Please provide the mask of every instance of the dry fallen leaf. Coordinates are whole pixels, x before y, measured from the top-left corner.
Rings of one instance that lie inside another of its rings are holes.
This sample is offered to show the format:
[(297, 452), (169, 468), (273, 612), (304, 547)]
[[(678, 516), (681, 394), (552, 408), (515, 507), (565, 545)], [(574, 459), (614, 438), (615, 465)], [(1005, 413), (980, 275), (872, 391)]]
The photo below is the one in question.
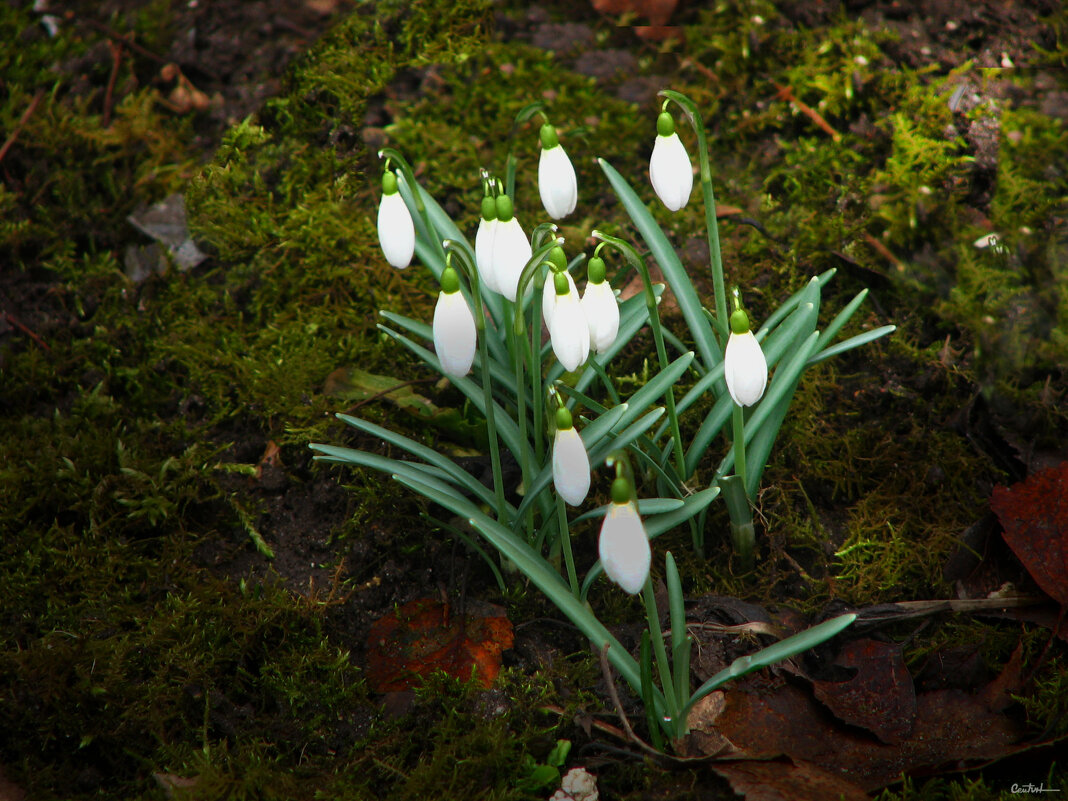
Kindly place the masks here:
[(912, 731), (916, 714), (916, 695), (912, 679), (904, 662), (900, 645), (868, 639), (847, 642), (842, 648), (834, 664), (841, 667), (855, 669), (856, 673), (850, 680), (842, 682), (814, 681), (813, 686), (815, 696), (840, 720), (867, 730), (887, 744), (899, 743), (908, 738)]
[(1062, 606), (1068, 606), (1068, 460), (1055, 467), (1043, 470), (1010, 487), (995, 486), (991, 498), (991, 507), (1002, 523), (1005, 540), (1042, 590)]
[(499, 672), (502, 652), (512, 646), (514, 638), (511, 622), (504, 616), (460, 616), (451, 612), (449, 605), (432, 599), (420, 599), (408, 603), (373, 623), (367, 638), (368, 679), (375, 692), (406, 691), (421, 683), (422, 679), (439, 669), (459, 679), (477, 678), (486, 688), (490, 687)]
[(745, 797), (746, 801), (825, 801), (832, 798), (841, 801), (866, 801), (869, 795), (857, 785), (808, 762), (776, 760), (772, 761), (735, 761), (712, 764), (712, 770), (727, 780), (735, 792)]

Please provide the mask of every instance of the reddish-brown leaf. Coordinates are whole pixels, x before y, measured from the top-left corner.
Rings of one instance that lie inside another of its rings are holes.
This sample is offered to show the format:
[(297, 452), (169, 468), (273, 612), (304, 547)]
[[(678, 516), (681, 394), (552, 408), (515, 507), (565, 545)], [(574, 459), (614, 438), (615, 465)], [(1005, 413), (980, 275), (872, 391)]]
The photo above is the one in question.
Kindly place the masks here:
[(1010, 487), (995, 486), (991, 498), (991, 507), (1003, 525), (1005, 540), (1043, 591), (1063, 606), (1068, 606), (1068, 460), (1055, 467), (1043, 470)]
[(368, 678), (373, 689), (378, 692), (406, 690), (418, 685), (423, 678), (438, 670), (465, 680), (475, 677), (487, 688), (491, 686), (500, 668), (502, 652), (512, 646), (514, 637), (510, 621), (504, 616), (461, 616), (452, 614), (448, 605), (432, 599), (420, 599), (407, 604), (373, 623), (367, 638)]
[(773, 761), (732, 761), (712, 764), (712, 770), (727, 780), (735, 792), (745, 797), (746, 801), (826, 801), (833, 798), (842, 801), (867, 801), (869, 795), (857, 785), (810, 763), (777, 760)]
[(912, 731), (916, 712), (916, 698), (914, 685), (903, 659), (900, 645), (862, 638), (845, 644), (834, 663), (839, 666), (856, 669), (856, 673), (850, 680), (842, 682), (814, 681), (813, 686), (815, 695), (842, 721), (866, 729), (885, 743), (898, 743), (908, 738)]
[(616, 15), (627, 13), (633, 13), (655, 26), (663, 26), (668, 22), (677, 4), (677, 0), (591, 0), (591, 4), (599, 13)]
[(984, 763), (1019, 751), (1020, 728), (1008, 717), (991, 711), (983, 699), (958, 690), (941, 690), (918, 695), (914, 731), (909, 739), (895, 744), (882, 743), (854, 727), (845, 727), (833, 720), (808, 692), (788, 684), (771, 692), (753, 693), (731, 690), (726, 693), (726, 705), (714, 726), (734, 746), (733, 755), (756, 760), (788, 755), (792, 760), (810, 762), (870, 792), (894, 782), (904, 773), (927, 772), (948, 764), (958, 769), (972, 763)]

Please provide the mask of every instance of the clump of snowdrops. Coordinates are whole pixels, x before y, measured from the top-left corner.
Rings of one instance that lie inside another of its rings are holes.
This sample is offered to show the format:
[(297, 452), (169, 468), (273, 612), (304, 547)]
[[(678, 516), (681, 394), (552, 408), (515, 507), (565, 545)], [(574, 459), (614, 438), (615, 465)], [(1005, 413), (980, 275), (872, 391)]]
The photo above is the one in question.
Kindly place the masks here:
[[(690, 202), (694, 172), (671, 110), (677, 108), (695, 130), (713, 289), (712, 308), (706, 310), (678, 256), (633, 186), (604, 160), (598, 163), (674, 294), (688, 330), (681, 336), (664, 329), (656, 307), (665, 286), (651, 282), (646, 257), (633, 243), (593, 230), (594, 253), (567, 255), (566, 245), (549, 219), (525, 230), (537, 213), (515, 208), (515, 161), (510, 156), (503, 181), (483, 170), (480, 222), (471, 242), (420, 185), (402, 154), (387, 148), (377, 231), (385, 259), (400, 270), (417, 257), (441, 283), (432, 325), (384, 310), (381, 330), (449, 379), (485, 419), (493, 481), (488, 487), (446, 455), (377, 425), (345, 414), (340, 420), (415, 457), (404, 461), (344, 447), (313, 443), (317, 459), (373, 467), (463, 519), (480, 537), (449, 527), (487, 559), (502, 587), (518, 570), (575, 624), (645, 701), (651, 737), (657, 745), (686, 734), (688, 714), (696, 702), (728, 680), (822, 643), (853, 622), (854, 615), (838, 616), (739, 660), (692, 692), (682, 581), (670, 551), (663, 558), (671, 631), (663, 636), (651, 578), (652, 540), (676, 526), (689, 526), (694, 548), (703, 553), (707, 508), (721, 495), (728, 506), (733, 544), (742, 567), (753, 564), (754, 534), (751, 505), (774, 441), (805, 368), (891, 332), (890, 325), (835, 343), (839, 332), (866, 297), (862, 291), (821, 330), (817, 329), (820, 292), (834, 271), (813, 277), (805, 288), (787, 300), (754, 331), (738, 290), (726, 292), (703, 119), (691, 100), (665, 89), (649, 166), (651, 185), (662, 204), (674, 213)], [(573, 214), (579, 198), (575, 170), (541, 104), (530, 105), (517, 116), (517, 126), (541, 115), (538, 189), (545, 215), (554, 220)], [(621, 646), (586, 603), (603, 573), (621, 591), (642, 596), (647, 626), (637, 660)], [(656, 372), (636, 391), (624, 399), (611, 375), (612, 360), (645, 327), (653, 339)], [(599, 518), (599, 560), (581, 575), (571, 547), (572, 530), (584, 531)], [(687, 442), (682, 438), (680, 420), (708, 392), (715, 399)], [(696, 486), (698, 469), (722, 433), (722, 455), (706, 486)], [(612, 287), (634, 272), (642, 279), (643, 292), (620, 303)], [(520, 486), (505, 486), (501, 450), (510, 450), (521, 470)], [(609, 502), (590, 505), (594, 470)], [(677, 397), (677, 385), (686, 377), (692, 386)], [(485, 543), (497, 551), (499, 560), (490, 559)]]

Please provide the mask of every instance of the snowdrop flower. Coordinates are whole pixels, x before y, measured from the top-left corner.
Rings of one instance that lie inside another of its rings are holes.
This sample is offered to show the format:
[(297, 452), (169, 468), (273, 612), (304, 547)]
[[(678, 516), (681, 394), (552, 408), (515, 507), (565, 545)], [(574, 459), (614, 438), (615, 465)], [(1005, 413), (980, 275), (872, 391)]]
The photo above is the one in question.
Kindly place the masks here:
[(620, 318), (619, 309), (615, 294), (610, 285), (605, 279), (606, 274), (604, 261), (595, 255), (589, 260), (587, 273), (588, 279), (581, 301), (581, 306), (585, 314), (589, 330), (592, 349), (598, 353), (603, 353), (613, 344), (618, 333)]
[(552, 318), (556, 308), (556, 302), (557, 296), (554, 276), (559, 273), (565, 276), (569, 286), (569, 291), (577, 294), (577, 288), (572, 277), (566, 268), (566, 256), (562, 248), (557, 245), (550, 250), (547, 259), (550, 265), (550, 270), (543, 285), (542, 304), (542, 319), (551, 337), (552, 325)]
[(661, 202), (671, 211), (678, 211), (686, 205), (689, 199), (693, 184), (693, 174), (691, 164), (684, 146), (675, 131), (673, 117), (667, 112), (662, 112), (657, 119), (657, 135), (651, 156), (649, 170), (651, 183)]
[(481, 215), (475, 238), (475, 249), (476, 265), (482, 286), (493, 292), (499, 292), (493, 270), (493, 245), (497, 224), (496, 200), (487, 194), (483, 198), (481, 206)]
[(552, 459), (553, 482), (557, 492), (564, 501), (572, 506), (580, 506), (586, 497), (590, 487), (590, 465), (588, 455), (584, 444), (573, 424), (571, 412), (565, 407), (560, 407), (556, 414), (557, 429), (554, 437)]
[(549, 216), (554, 219), (560, 219), (572, 213), (577, 205), (577, 179), (572, 163), (560, 144), (554, 127), (546, 122), (540, 129), (541, 150), (538, 173), (539, 192), (544, 207)]
[(560, 362), (568, 372), (575, 371), (586, 362), (589, 354), (590, 340), (589, 328), (579, 301), (578, 294), (568, 272), (554, 273), (553, 279), (556, 292), (555, 308), (551, 311), (549, 330), (553, 350)]
[(519, 279), (524, 268), (531, 257), (532, 250), (529, 242), (513, 212), (513, 203), (507, 195), (501, 195), (496, 198), (497, 223), (492, 246), (492, 269), (497, 290), (509, 300), (515, 302)]
[(457, 378), (467, 375), (470, 371), (474, 358), (476, 345), (476, 328), (473, 315), (460, 289), (459, 277), (455, 269), (450, 266), (441, 271), (441, 287), (433, 318), (433, 337), (435, 350), (444, 372), (450, 376)]
[(409, 210), (398, 190), (398, 183), (396, 174), (387, 169), (383, 175), (382, 185), (383, 193), (379, 208), (377, 223), (379, 242), (386, 260), (394, 267), (400, 269), (406, 268), (411, 263), (415, 246), (415, 234), (413, 221)]
[(739, 406), (752, 406), (760, 400), (766, 388), (768, 373), (767, 363), (759, 343), (751, 331), (748, 317), (743, 309), (735, 309), (730, 318), (731, 331), (724, 357), (724, 375), (728, 390), (735, 403)]
[(642, 589), (648, 576), (651, 563), (651, 551), (645, 529), (631, 496), (630, 486), (626, 478), (615, 478), (611, 489), (612, 503), (601, 527), (599, 542), (599, 555), (606, 575), (628, 593), (635, 594)]

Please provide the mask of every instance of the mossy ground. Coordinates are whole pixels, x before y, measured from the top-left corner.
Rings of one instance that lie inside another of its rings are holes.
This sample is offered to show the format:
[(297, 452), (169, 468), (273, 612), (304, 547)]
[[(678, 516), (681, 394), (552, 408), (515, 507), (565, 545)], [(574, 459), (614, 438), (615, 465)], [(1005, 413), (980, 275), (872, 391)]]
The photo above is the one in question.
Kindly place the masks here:
[[(718, 201), (742, 211), (721, 225), (727, 268), (758, 320), (812, 275), (835, 266), (823, 320), (865, 286), (873, 295), (847, 334), (893, 321), (895, 336), (809, 372), (767, 471), (759, 504), (762, 561), (752, 575), (732, 573), (723, 510), (709, 517), (707, 562), (685, 554), (688, 534), (666, 535), (695, 596), (710, 592), (816, 611), (832, 600), (856, 605), (954, 596), (941, 568), (964, 531), (982, 516), (991, 486), (1016, 479), (1029, 456), (1065, 450), (1068, 424), (1061, 402), (1068, 341), (1064, 200), (1068, 146), (1063, 107), (1063, 16), (1036, 21), (1042, 42), (1024, 70), (989, 69), (981, 47), (970, 62), (940, 32), (931, 45), (940, 63), (918, 63), (909, 25), (879, 15), (810, 17), (765, 1), (687, 13), (684, 44), (646, 44), (588, 11), (427, 2), (356, 7), (289, 69), (279, 95), (217, 136), (206, 161), (199, 140), (219, 127), (161, 105), (156, 63), (127, 54), (107, 100), (111, 58), (100, 29), (71, 23), (49, 39), (30, 10), (0, 9), (1, 75), (0, 129), (9, 133), (41, 93), (0, 167), (0, 252), (6, 328), (0, 332), (0, 525), (0, 768), (32, 798), (372, 798), (546, 798), (524, 780), (560, 737), (574, 740), (610, 797), (730, 798), (730, 791), (705, 774), (674, 773), (598, 750), (572, 718), (606, 711), (596, 666), (572, 634), (528, 639), (492, 693), (440, 678), (418, 692), (398, 717), (385, 714), (361, 671), (362, 636), (370, 619), (431, 587), (506, 602), (516, 623), (553, 612), (520, 588), (501, 600), (485, 567), (422, 517), (422, 505), (375, 474), (311, 466), (306, 443), (353, 441), (331, 415), (347, 406), (329, 377), (352, 364), (415, 386), (443, 409), (461, 401), (376, 331), (378, 308), (428, 319), (436, 288), (424, 270), (390, 271), (376, 247), (374, 220), (382, 143), (404, 151), (427, 187), (466, 231), (476, 222), (479, 165), (499, 168), (514, 144), (521, 176), (532, 174), (537, 153), (532, 129), (509, 139), (514, 113), (532, 100), (544, 100), (575, 161), (582, 193), (580, 213), (561, 229), (576, 244), (594, 227), (628, 231), (592, 157), (597, 154), (642, 184), (658, 88), (671, 85), (707, 110)], [(123, 269), (124, 246), (141, 242), (125, 216), (177, 190), (186, 195), (193, 234), (213, 256), (200, 268), (130, 281)], [(937, 648), (976, 642), (994, 672), (1023, 637), (1036, 663), (1046, 630), (955, 618), (918, 632), (907, 655), (917, 665)], [(1063, 647), (1054, 645), (1021, 703), (1034, 731), (1063, 735), (1066, 669)], [(118, 4), (106, 25), (158, 53), (172, 47), (185, 3)], [(1007, 798), (999, 775), (908, 782), (883, 798)], [(380, 401), (360, 407), (361, 415), (433, 444), (466, 449), (473, 444)], [(655, 213), (700, 274), (700, 209)], [(820, 114), (837, 139), (776, 93), (776, 83)], [(519, 208), (534, 211), (536, 191), (520, 183)], [(980, 249), (972, 242), (994, 231), (1001, 244)], [(621, 368), (642, 375), (642, 349)]]

